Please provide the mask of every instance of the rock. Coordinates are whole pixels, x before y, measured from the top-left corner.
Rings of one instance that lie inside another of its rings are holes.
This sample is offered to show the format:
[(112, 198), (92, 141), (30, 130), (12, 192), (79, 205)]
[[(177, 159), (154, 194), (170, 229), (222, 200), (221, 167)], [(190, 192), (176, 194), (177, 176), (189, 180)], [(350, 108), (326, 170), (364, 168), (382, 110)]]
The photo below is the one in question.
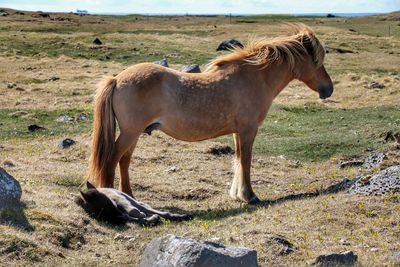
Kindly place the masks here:
[(100, 45), (102, 45), (102, 41), (98, 38), (94, 38), (96, 39), (93, 41), (93, 44)]
[(18, 181), (4, 170), (4, 169), (0, 167), (0, 209), (1, 209), (7, 206), (18, 204), (20, 200), (22, 194), (22, 190), (20, 185)]
[(167, 59), (163, 58), (165, 59), (162, 59), (158, 61), (152, 62), (155, 64), (161, 65), (161, 66), (165, 67), (169, 67)]
[(0, 10), (0, 16), (7, 16), (10, 14), (4, 10)]
[(348, 246), (351, 244), (347, 239), (342, 238), (339, 242), (341, 245)]
[(44, 18), (50, 18), (50, 14), (41, 12), (41, 10), (40, 12), (39, 10), (37, 15)]
[(381, 89), (385, 88), (385, 85), (374, 81), (372, 82), (371, 82), (368, 84), (367, 84), (366, 88), (371, 89)]
[(59, 148), (64, 149), (65, 149), (75, 144), (77, 142), (71, 139), (67, 138), (63, 140), (58, 144)]
[(353, 51), (348, 49), (338, 48), (328, 47), (328, 46), (325, 49), (327, 54), (328, 53), (337, 53), (341, 54), (350, 53), (356, 53)]
[(211, 148), (207, 150), (207, 153), (217, 156), (229, 155), (233, 155), (234, 154), (234, 150), (229, 146), (225, 145), (227, 146), (216, 145), (218, 146), (211, 147)]
[(60, 79), (59, 77), (53, 76), (50, 78), (49, 77), (49, 81), (56, 81)]
[(377, 152), (373, 152), (366, 158), (362, 166), (362, 167), (367, 168), (373, 168), (379, 166), (383, 161), (386, 157), (387, 156), (383, 153)]
[(235, 267), (244, 266), (249, 267), (258, 266), (257, 257), (257, 253), (255, 250), (247, 248), (231, 247), (226, 247), (222, 245), (210, 242), (199, 241), (187, 238), (180, 237), (173, 235), (168, 235), (163, 237), (153, 239), (146, 248), (141, 259), (139, 266), (141, 267), (174, 266), (197, 267), (205, 267), (209, 266), (218, 267)]
[(15, 87), (17, 85), (14, 83), (8, 83), (7, 86), (8, 89), (11, 89)]
[(358, 256), (351, 251), (347, 251), (342, 253), (337, 253), (326, 255), (322, 255), (318, 256), (315, 260), (311, 262), (311, 265), (328, 266), (341, 266), (345, 265), (349, 266), (353, 265), (357, 262)]
[(364, 160), (357, 159), (347, 160), (339, 160), (337, 164), (338, 167), (341, 168), (352, 167), (357, 166), (361, 166), (361, 167), (370, 169), (371, 168), (378, 167), (383, 161), (386, 157), (387, 156), (383, 153), (379, 152), (373, 152)]
[(284, 237), (280, 235), (271, 235), (267, 236), (266, 241), (267, 250), (272, 250), (273, 254), (282, 256), (287, 255), (293, 252), (294, 248), (293, 244)]
[(167, 171), (168, 172), (176, 172), (180, 170), (179, 167), (176, 166), (172, 166), (168, 168)]
[(362, 160), (351, 160), (347, 161), (339, 160), (337, 164), (338, 167), (341, 168), (352, 167), (356, 166), (360, 166), (364, 164), (364, 161)]
[(87, 120), (87, 115), (84, 113), (82, 113), (77, 116), (74, 116), (62, 115), (57, 118), (56, 121), (61, 122), (66, 122), (64, 123), (71, 122), (82, 122)]
[(221, 51), (223, 50), (230, 51), (236, 48), (236, 47), (243, 48), (245, 47), (239, 42), (240, 41), (233, 39), (229, 39), (231, 40), (225, 40), (220, 43), (216, 50), (217, 51)]
[(359, 178), (349, 189), (349, 193), (353, 194), (372, 195), (381, 195), (393, 192), (400, 192), (400, 165), (396, 165), (398, 166), (393, 166), (386, 169), (370, 177)]
[(29, 125), (28, 128), (29, 132), (32, 132), (30, 133), (34, 132), (39, 131), (47, 129), (46, 128), (39, 126), (35, 124), (31, 125)]
[(187, 65), (183, 67), (181, 71), (183, 72), (190, 73), (201, 73), (201, 72), (200, 68), (198, 64), (190, 64), (192, 65)]
[(56, 121), (61, 122), (70, 122), (74, 121), (74, 118), (67, 115), (63, 115), (59, 116), (56, 120)]
[(355, 29), (351, 28), (348, 30), (351, 32), (357, 32)]
[(384, 141), (387, 142), (394, 141), (400, 144), (400, 132), (398, 132), (388, 131), (385, 135), (384, 133), (385, 138), (384, 136)]

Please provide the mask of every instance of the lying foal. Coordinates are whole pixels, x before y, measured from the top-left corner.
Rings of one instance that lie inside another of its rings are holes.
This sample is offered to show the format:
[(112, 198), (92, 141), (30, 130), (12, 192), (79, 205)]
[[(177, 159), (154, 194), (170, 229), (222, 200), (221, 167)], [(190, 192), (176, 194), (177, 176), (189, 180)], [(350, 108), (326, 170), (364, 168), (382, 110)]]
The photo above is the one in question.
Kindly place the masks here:
[(88, 190), (86, 192), (80, 191), (82, 197), (77, 199), (77, 204), (84, 208), (89, 213), (95, 215), (95, 217), (113, 224), (123, 224), (127, 222), (135, 222), (142, 225), (153, 225), (160, 222), (160, 217), (174, 221), (179, 221), (191, 219), (191, 216), (186, 214), (177, 214), (156, 210), (144, 203), (140, 202), (128, 195), (113, 188), (96, 188), (89, 182), (87, 182), (87, 186)]

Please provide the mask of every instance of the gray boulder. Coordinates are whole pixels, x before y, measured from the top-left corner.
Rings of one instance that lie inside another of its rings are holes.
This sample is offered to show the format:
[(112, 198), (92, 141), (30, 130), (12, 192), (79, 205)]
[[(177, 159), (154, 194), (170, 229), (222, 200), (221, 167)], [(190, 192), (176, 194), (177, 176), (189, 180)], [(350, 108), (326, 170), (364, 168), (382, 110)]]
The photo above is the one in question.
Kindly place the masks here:
[(191, 239), (180, 237), (173, 235), (168, 235), (163, 237), (153, 239), (146, 248), (143, 255), (139, 267), (148, 267), (167, 266), (171, 267), (175, 266), (184, 267), (230, 267), (252, 267), (258, 266), (257, 257), (257, 251), (247, 248), (226, 247), (222, 245), (211, 242), (199, 241)]
[(198, 64), (192, 64), (190, 65), (186, 65), (182, 68), (182, 72), (191, 73), (201, 73), (201, 72), (200, 68)]
[(20, 200), (22, 193), (21, 187), (18, 181), (4, 170), (4, 169), (0, 167), (0, 209), (1, 209), (7, 206), (18, 204)]
[(349, 193), (353, 194), (372, 195), (380, 195), (392, 192), (400, 192), (400, 165), (392, 166), (376, 174), (371, 176), (361, 177), (349, 188)]

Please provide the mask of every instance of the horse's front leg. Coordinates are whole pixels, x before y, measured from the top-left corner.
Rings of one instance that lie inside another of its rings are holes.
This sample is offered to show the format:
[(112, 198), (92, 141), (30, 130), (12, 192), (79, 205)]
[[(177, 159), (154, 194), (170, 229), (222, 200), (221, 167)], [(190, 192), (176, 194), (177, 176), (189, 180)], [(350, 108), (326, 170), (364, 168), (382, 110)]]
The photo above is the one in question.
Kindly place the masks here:
[[(252, 186), (251, 188), (250, 174), (252, 155), (252, 149), (255, 137), (257, 133), (257, 127), (253, 128), (247, 128), (246, 130), (242, 131), (235, 135), (235, 139), (236, 151), (240, 150), (239, 155), (236, 155), (235, 170), (235, 176), (232, 185), (231, 192), (231, 196), (239, 200), (246, 202), (250, 204), (256, 204), (260, 202), (260, 201), (253, 191)], [(236, 196), (233, 195), (236, 190)]]

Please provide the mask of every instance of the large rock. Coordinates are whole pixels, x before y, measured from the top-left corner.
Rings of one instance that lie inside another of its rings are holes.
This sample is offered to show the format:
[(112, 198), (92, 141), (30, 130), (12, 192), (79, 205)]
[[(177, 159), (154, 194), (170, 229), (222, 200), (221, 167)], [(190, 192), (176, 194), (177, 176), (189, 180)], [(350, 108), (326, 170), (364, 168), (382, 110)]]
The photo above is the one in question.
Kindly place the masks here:
[(18, 181), (4, 170), (5, 169), (0, 168), (0, 209), (10, 205), (14, 205), (19, 203), (22, 193), (21, 187)]
[(400, 165), (396, 165), (398, 166), (393, 166), (386, 169), (374, 175), (360, 178), (350, 187), (349, 192), (353, 194), (372, 195), (380, 195), (392, 192), (400, 192)]
[(226, 247), (215, 243), (195, 240), (176, 236), (174, 235), (168, 235), (161, 238), (156, 238), (151, 241), (145, 250), (140, 263), (140, 267), (174, 266), (185, 267), (240, 267), (238, 266), (249, 267), (258, 266), (257, 259), (257, 251), (247, 248)]

